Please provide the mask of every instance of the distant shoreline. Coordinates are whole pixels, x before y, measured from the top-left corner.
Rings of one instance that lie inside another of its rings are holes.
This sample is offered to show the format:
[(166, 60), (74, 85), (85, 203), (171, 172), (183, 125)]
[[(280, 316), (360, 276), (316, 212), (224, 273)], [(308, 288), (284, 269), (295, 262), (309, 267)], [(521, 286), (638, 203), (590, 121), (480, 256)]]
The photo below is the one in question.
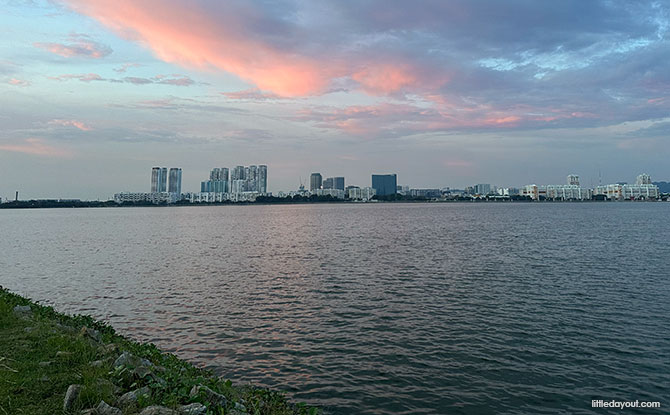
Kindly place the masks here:
[(181, 203), (169, 204), (163, 203), (159, 204), (149, 203), (117, 203), (112, 200), (106, 201), (71, 201), (43, 200), (13, 201), (0, 204), (0, 209), (47, 209), (52, 208), (56, 209), (73, 208), (116, 208), (139, 207), (172, 207), (195, 206), (232, 206), (255, 205), (296, 205), (319, 204), (362, 204), (369, 205), (380, 204), (413, 203), (449, 204), (453, 203), (462, 204), (477, 204), (484, 203), (488, 204), (513, 203), (554, 203), (558, 204), (569, 203), (591, 203), (644, 202), (665, 202), (669, 199), (667, 197), (660, 199), (650, 200), (539, 200), (541, 201), (518, 199), (465, 199), (443, 200), (420, 199), (398, 200), (378, 200), (366, 202), (347, 200), (311, 200), (265, 201), (252, 202), (248, 201), (241, 202)]

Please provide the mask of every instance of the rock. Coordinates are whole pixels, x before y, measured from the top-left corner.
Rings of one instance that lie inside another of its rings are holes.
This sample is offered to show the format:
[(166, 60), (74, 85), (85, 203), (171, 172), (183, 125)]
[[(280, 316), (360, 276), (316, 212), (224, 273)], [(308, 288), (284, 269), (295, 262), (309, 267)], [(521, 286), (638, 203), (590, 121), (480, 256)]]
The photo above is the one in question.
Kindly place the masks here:
[(61, 358), (67, 358), (71, 356), (72, 356), (72, 354), (71, 352), (59, 351), (56, 353), (56, 357)]
[(69, 386), (66, 392), (64, 400), (63, 409), (64, 412), (68, 412), (72, 410), (74, 405), (80, 394), (82, 389), (82, 385), (73, 384)]
[(102, 378), (98, 378), (96, 381), (95, 386), (96, 384), (97, 389), (103, 389), (107, 388), (108, 389), (115, 395), (120, 393), (121, 392), (121, 388), (112, 382), (106, 379)]
[(118, 351), (118, 346), (115, 344), (111, 343), (109, 344), (101, 345), (100, 350), (102, 354), (106, 355), (114, 353)]
[(196, 385), (191, 390), (189, 396), (192, 398), (198, 396), (204, 397), (205, 401), (210, 404), (216, 406), (225, 407), (227, 402), (226, 398), (221, 394), (215, 392), (206, 386)]
[(101, 360), (97, 360), (92, 362), (89, 364), (93, 367), (102, 367), (105, 363), (105, 361)]
[(30, 306), (22, 306), (18, 305), (13, 308), (13, 313), (19, 317), (24, 318), (30, 317), (32, 315), (32, 311)]
[(180, 407), (179, 412), (182, 415), (205, 415), (207, 411), (207, 407), (199, 403), (193, 403), (188, 405), (184, 405)]
[(148, 387), (144, 387), (126, 393), (120, 397), (117, 401), (118, 406), (124, 409), (133, 408), (137, 407), (139, 397), (144, 396), (148, 397), (152, 394)]
[(113, 365), (115, 368), (121, 366), (126, 366), (131, 368), (135, 368), (143, 366), (150, 368), (153, 368), (154, 365), (148, 360), (137, 357), (128, 352), (123, 352), (115, 361)]
[(80, 333), (81, 336), (84, 337), (94, 340), (94, 341), (99, 343), (100, 342), (102, 338), (100, 332), (97, 330), (89, 328), (85, 326), (81, 328)]
[(150, 406), (146, 408), (139, 414), (142, 415), (181, 415), (179, 412), (163, 406)]
[(78, 414), (83, 415), (96, 415), (96, 410), (94, 409), (85, 409), (87, 410), (83, 410)]
[(42, 361), (44, 362), (40, 362), (37, 364), (41, 367), (46, 367), (50, 366), (53, 362), (49, 361)]
[(29, 333), (33, 332), (35, 328), (33, 327), (26, 327), (25, 329), (24, 327), (24, 332)]
[(234, 407), (234, 409), (239, 411), (245, 413), (247, 412), (246, 407), (242, 404), (238, 402), (235, 402)]
[(96, 408), (95, 411), (97, 415), (122, 415), (122, 411), (119, 409), (115, 407), (113, 407), (109, 405), (104, 401), (100, 401), (100, 402)]

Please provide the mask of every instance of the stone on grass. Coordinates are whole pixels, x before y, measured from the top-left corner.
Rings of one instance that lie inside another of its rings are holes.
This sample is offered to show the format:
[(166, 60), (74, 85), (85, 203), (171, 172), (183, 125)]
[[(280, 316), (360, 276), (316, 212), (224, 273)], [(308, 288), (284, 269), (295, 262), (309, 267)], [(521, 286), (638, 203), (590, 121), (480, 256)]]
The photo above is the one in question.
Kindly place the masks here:
[(142, 415), (181, 415), (179, 412), (163, 406), (150, 406), (146, 408), (139, 414)]
[(66, 392), (64, 400), (63, 409), (64, 412), (68, 412), (72, 410), (75, 403), (80, 394), (82, 389), (82, 385), (73, 384), (69, 386)]
[(180, 407), (179, 412), (182, 415), (205, 415), (207, 411), (207, 407), (199, 403), (193, 403), (188, 405), (184, 405)]
[(118, 350), (118, 346), (117, 345), (113, 343), (109, 343), (101, 346), (100, 349), (101, 352), (106, 355), (109, 354), (114, 353)]
[(89, 338), (95, 341), (96, 342), (100, 342), (101, 340), (101, 335), (99, 331), (94, 329), (89, 328), (85, 326), (83, 326), (80, 331), (80, 335), (83, 337)]
[(137, 406), (139, 397), (141, 396), (145, 396), (149, 397), (151, 395), (151, 391), (147, 386), (128, 392), (122, 395), (117, 401), (117, 405), (122, 408), (134, 408)]
[(115, 368), (121, 366), (125, 366), (134, 368), (141, 367), (153, 368), (154, 365), (148, 360), (135, 356), (128, 352), (123, 352), (115, 361), (113, 365)]
[(41, 367), (46, 367), (52, 365), (53, 362), (49, 361), (43, 361), (38, 363), (38, 365)]
[(122, 411), (119, 408), (113, 407), (109, 405), (103, 400), (102, 399), (96, 408), (96, 414), (99, 415), (122, 415)]
[(192, 398), (198, 396), (203, 396), (207, 403), (216, 406), (225, 407), (227, 402), (226, 398), (221, 394), (215, 392), (206, 386), (200, 385), (195, 385), (191, 390), (189, 396)]
[(30, 306), (27, 305), (25, 306), (16, 305), (13, 309), (14, 314), (22, 318), (30, 317), (32, 315), (32, 311)]
[(56, 357), (62, 358), (66, 358), (72, 356), (72, 354), (71, 352), (59, 351), (56, 353)]

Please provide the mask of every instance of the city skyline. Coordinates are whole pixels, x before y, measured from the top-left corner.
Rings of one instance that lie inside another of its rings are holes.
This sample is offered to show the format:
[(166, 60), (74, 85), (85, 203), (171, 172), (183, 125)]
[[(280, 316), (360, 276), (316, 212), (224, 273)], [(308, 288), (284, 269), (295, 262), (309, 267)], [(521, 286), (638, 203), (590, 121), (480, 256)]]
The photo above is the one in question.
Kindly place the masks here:
[(396, 172), (402, 184), (412, 187), (463, 187), (495, 180), (502, 184), (561, 183), (568, 172), (578, 172), (584, 185), (617, 182), (646, 171), (658, 180), (670, 180), (667, 161), (670, 154), (670, 77), (665, 67), (669, 57), (670, 8), (662, 2), (593, 1), (587, 2), (467, 1), (411, 3), (371, 1), (361, 3), (281, 1), (270, 4), (259, 2), (120, 1), (113, 4), (95, 0), (38, 1), (3, 4), (0, 70), (0, 197), (11, 198), (18, 189), (24, 198), (67, 197), (102, 200), (119, 191), (119, 182), (130, 191), (146, 191), (146, 167), (156, 162), (184, 168), (183, 189), (197, 189), (213, 165), (249, 165), (260, 159), (273, 170), (267, 191), (289, 190), (309, 181), (309, 173), (319, 171), (328, 177), (346, 176), (346, 184), (367, 185), (372, 172)]

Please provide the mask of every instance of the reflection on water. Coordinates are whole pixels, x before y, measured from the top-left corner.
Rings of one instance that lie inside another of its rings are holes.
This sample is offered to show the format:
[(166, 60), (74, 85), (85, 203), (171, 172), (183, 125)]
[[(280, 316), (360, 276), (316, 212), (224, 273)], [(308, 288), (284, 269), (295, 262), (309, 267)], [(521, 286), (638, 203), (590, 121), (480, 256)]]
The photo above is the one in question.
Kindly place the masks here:
[(670, 382), (670, 309), (667, 259), (668, 205), (659, 203), (615, 203), (607, 204), (396, 204), (32, 210), (0, 212), (0, 285), (55, 305), (59, 310), (91, 314), (110, 322), (121, 332), (140, 340), (150, 341), (240, 382), (250, 382), (284, 390), (296, 399), (324, 406), (331, 413), (401, 414), (430, 413), (591, 413), (590, 399), (665, 400)]

